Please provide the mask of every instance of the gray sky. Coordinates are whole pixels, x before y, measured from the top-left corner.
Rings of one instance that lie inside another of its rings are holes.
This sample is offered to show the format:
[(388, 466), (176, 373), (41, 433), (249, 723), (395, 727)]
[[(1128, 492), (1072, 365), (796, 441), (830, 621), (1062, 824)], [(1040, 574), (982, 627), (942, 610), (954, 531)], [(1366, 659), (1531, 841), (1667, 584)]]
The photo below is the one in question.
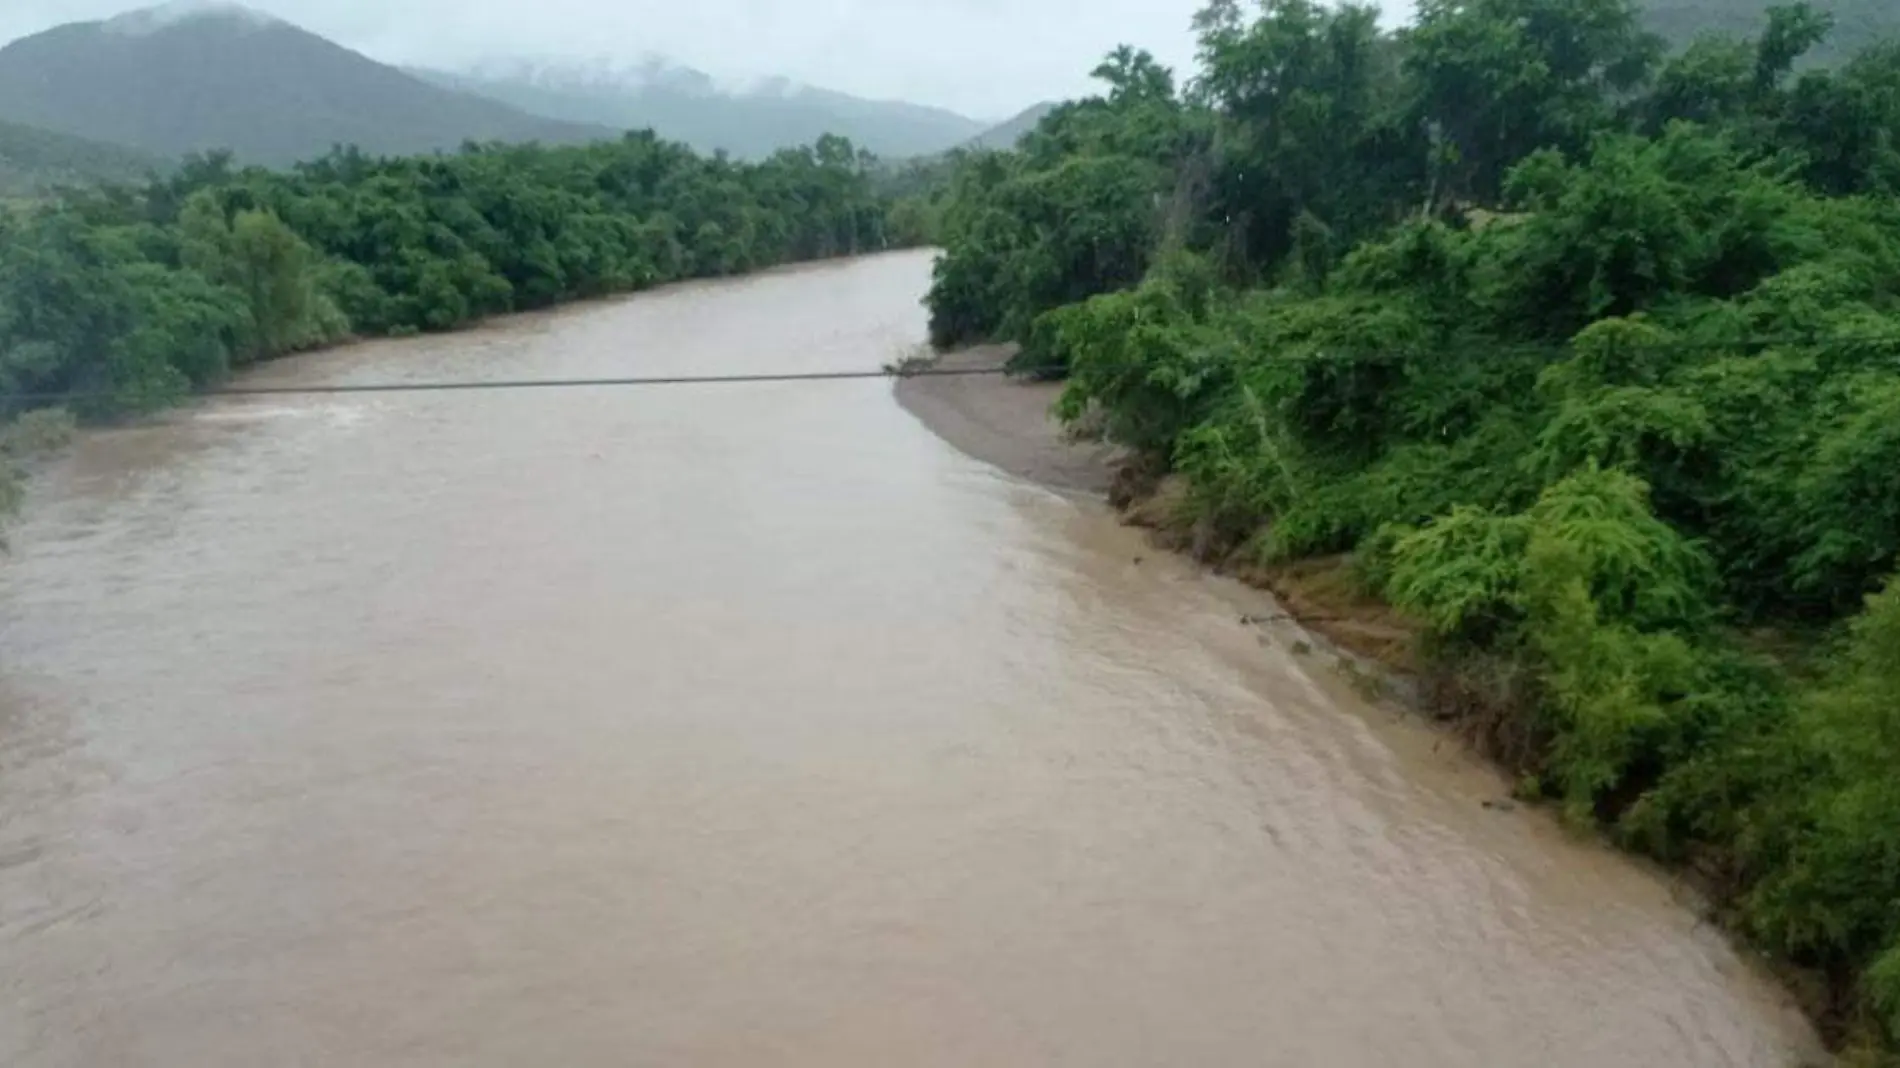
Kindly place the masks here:
[[(775, 75), (867, 96), (905, 99), (950, 107), (981, 118), (1003, 118), (1036, 101), (1087, 91), (1086, 72), (1117, 43), (1136, 43), (1185, 72), (1194, 52), (1189, 22), (1202, 0), (247, 0), (251, 5), (386, 61), (452, 65), (505, 56), (636, 59), (652, 52), (732, 81)], [(105, 17), (148, 4), (131, 0), (0, 0), (0, 41), (69, 21)], [(1409, 0), (1381, 0), (1389, 12), (1409, 7)]]

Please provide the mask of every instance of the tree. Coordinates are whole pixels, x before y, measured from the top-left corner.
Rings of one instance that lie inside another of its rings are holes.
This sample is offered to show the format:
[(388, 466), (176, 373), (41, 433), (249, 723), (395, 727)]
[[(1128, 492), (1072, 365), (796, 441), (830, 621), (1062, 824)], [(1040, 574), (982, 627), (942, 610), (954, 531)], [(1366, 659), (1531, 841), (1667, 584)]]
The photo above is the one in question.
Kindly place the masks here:
[(1378, 32), (1376, 6), (1347, 4), (1332, 9), (1311, 0), (1267, 0), (1254, 22), (1245, 22), (1234, 5), (1211, 6), (1200, 17), (1203, 71), (1196, 90), (1225, 120), (1214, 150), (1208, 213), (1226, 225), (1231, 260), (1273, 267), (1293, 249), (1295, 221), (1303, 215), (1336, 232), (1357, 237), (1392, 222), (1393, 204), (1411, 201), (1422, 177), (1423, 145), (1397, 128), (1398, 72), (1395, 48)]
[(87, 415), (158, 404), (243, 363), (321, 345), (349, 334), (451, 329), (485, 315), (756, 266), (885, 246), (884, 205), (870, 185), (875, 161), (840, 137), (754, 165), (703, 157), (645, 133), (612, 143), (564, 148), (471, 145), (455, 156), (380, 160), (348, 147), (284, 173), (236, 167), (228, 155), (198, 156), (164, 179), (76, 196), (20, 218), (0, 217), (0, 385), (17, 394), (80, 389), (108, 393)]
[(1405, 36), (1405, 68), (1412, 83), (1411, 122), (1441, 137), (1448, 151), (1444, 197), (1494, 203), (1508, 167), (1539, 147), (1580, 152), (1594, 134), (1612, 125), (1616, 99), (1630, 95), (1645, 81), (1661, 52), (1661, 41), (1641, 30), (1635, 0), (1420, 0), (1416, 26)]
[(187, 199), (180, 217), (183, 265), (240, 293), (249, 313), (242, 351), (244, 359), (269, 358), (330, 341), (347, 333), (347, 327), (335, 305), (318, 289), (316, 257), (310, 247), (269, 210), (239, 210), (227, 220), (226, 210), (214, 190), (202, 190)]

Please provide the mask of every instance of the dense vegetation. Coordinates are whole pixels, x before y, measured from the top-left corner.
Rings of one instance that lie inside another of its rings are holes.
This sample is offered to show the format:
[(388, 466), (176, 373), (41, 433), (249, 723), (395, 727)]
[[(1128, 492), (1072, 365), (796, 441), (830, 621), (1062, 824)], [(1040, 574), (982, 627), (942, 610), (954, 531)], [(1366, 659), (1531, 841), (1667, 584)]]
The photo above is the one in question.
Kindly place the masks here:
[(381, 159), (348, 150), (286, 172), (234, 168), (227, 157), (200, 158), (145, 186), (72, 193), (32, 211), (0, 216), (0, 392), (12, 412), (69, 394), (82, 415), (104, 415), (161, 405), (244, 364), (358, 335), (446, 330), (484, 316), (663, 283), (884, 247), (884, 219), (867, 177), (869, 160), (836, 137), (750, 165), (700, 157), (684, 147), (641, 134), (582, 148), (471, 147), (456, 156)]
[(62, 186), (134, 182), (163, 167), (157, 159), (132, 150), (92, 142), (0, 120), (0, 198), (34, 196)]
[(1068, 375), (1063, 414), (1090, 420), (1185, 486), (1184, 516), (1204, 548), (1258, 566), (1344, 553), (1362, 584), (1416, 621), (1436, 697), (1524, 778), (1522, 790), (1652, 855), (1692, 864), (1717, 892), (1733, 923), (1769, 952), (1822, 976), (1834, 999), (1820, 1011), (1836, 1036), (1879, 1050), (1900, 1036), (1900, 539), (1900, 42), (1869, 47), (1840, 69), (1796, 73), (1829, 21), (1806, 6), (1777, 8), (1758, 38), (1705, 40), (1670, 58), (1629, 0), (1421, 0), (1417, 26), (1387, 33), (1369, 6), (1217, 0), (1200, 16), (1200, 67), (1185, 89), (1144, 53), (1121, 49), (1097, 71), (1107, 91), (1052, 112), (1016, 153), (971, 155), (950, 175), (931, 310), (936, 342), (1017, 341), (1021, 367)]
[(288, 24), (243, 9), (198, 6), (131, 13), (110, 21), (68, 24), (0, 47), (0, 119), (173, 159), (195, 152), (230, 150), (243, 162), (279, 167), (320, 156), (338, 145), (352, 145), (372, 154), (414, 154), (457, 149), (465, 140), (573, 144), (614, 137), (618, 131), (529, 115), (496, 101), (435, 86)]

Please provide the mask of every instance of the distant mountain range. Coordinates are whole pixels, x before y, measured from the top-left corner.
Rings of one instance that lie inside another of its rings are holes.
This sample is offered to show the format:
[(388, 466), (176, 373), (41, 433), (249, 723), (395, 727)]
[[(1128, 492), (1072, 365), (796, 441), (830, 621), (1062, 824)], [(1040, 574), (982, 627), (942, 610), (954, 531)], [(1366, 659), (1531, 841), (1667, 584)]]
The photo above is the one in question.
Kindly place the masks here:
[(408, 72), (442, 87), (484, 96), (529, 112), (572, 121), (625, 129), (650, 127), (666, 138), (685, 142), (702, 151), (723, 150), (738, 158), (759, 158), (785, 147), (810, 143), (826, 133), (837, 134), (882, 157), (899, 158), (937, 153), (982, 135), (988, 124), (942, 109), (894, 101), (875, 101), (773, 78), (745, 89), (723, 89), (704, 72), (653, 59), (630, 65), (500, 61), (457, 72), (412, 68)]
[[(67, 24), (0, 48), (0, 121), (130, 150), (145, 159), (228, 148), (243, 162), (275, 166), (322, 156), (337, 145), (354, 145), (372, 154), (396, 155), (455, 149), (467, 141), (576, 143), (619, 136), (625, 130), (651, 127), (666, 138), (753, 159), (834, 132), (887, 159), (939, 153), (986, 135), (987, 124), (935, 107), (865, 99), (774, 79), (731, 90), (701, 72), (655, 60), (629, 65), (501, 61), (461, 71), (404, 70), (381, 63), (276, 18), (215, 0), (183, 0), (107, 20)], [(33, 152), (105, 162), (98, 153), (42, 146)], [(16, 132), (15, 143), (41, 144)]]

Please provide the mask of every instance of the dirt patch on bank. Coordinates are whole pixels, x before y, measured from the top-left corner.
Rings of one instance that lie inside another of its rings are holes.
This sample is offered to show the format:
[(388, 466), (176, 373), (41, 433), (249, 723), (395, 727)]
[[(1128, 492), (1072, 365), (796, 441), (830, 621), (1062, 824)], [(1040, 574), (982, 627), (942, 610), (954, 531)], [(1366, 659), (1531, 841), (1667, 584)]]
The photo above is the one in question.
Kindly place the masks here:
[[(901, 378), (894, 389), (899, 403), (936, 434), (967, 455), (1019, 477), (1060, 491), (1106, 496), (1123, 452), (1106, 444), (1069, 440), (1050, 411), (1063, 390), (1059, 383), (1029, 382), (996, 374)], [(963, 371), (1000, 371), (1014, 352), (1009, 346), (987, 346), (946, 354), (933, 363), (934, 368)]]

